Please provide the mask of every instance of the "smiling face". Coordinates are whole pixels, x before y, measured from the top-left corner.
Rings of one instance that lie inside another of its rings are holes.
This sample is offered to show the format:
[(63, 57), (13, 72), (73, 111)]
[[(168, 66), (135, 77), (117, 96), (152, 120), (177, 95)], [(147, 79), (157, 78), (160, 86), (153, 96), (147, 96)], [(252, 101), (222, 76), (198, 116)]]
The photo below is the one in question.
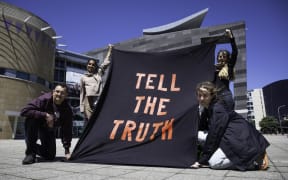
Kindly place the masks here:
[(217, 55), (217, 62), (219, 65), (224, 66), (228, 61), (229, 56), (229, 52), (225, 50), (220, 50)]
[(89, 60), (87, 64), (87, 71), (90, 73), (94, 73), (96, 70), (97, 64), (95, 60)]
[(67, 88), (60, 85), (57, 85), (53, 91), (53, 102), (57, 105), (63, 104), (62, 103), (65, 99), (67, 95)]

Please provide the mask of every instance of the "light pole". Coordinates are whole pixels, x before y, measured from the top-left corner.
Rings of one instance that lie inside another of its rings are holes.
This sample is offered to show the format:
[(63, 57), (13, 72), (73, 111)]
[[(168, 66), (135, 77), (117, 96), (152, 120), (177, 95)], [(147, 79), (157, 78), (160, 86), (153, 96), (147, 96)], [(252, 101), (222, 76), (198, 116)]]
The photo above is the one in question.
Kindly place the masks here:
[(278, 106), (277, 110), (278, 112), (278, 116), (280, 128), (281, 135), (283, 131), (282, 130), (282, 124), (281, 120), (280, 111), (281, 108), (287, 106), (285, 105), (281, 105), (279, 106)]

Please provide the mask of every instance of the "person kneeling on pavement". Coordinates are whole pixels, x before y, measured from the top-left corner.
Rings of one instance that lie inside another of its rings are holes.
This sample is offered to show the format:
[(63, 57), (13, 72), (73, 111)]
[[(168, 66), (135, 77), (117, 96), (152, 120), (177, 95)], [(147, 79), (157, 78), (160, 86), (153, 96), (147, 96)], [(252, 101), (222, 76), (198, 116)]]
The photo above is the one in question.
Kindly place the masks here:
[[(27, 164), (31, 164), (36, 162), (36, 154), (43, 158), (47, 160), (54, 160), (56, 156), (56, 127), (61, 127), (61, 137), (63, 146), (65, 150), (65, 158), (68, 159), (70, 158), (70, 149), (72, 137), (72, 117), (73, 115), (72, 110), (66, 99), (67, 95), (67, 86), (64, 84), (57, 84), (52, 92), (46, 93), (34, 99), (25, 106), (21, 111), (21, 116), (25, 117), (25, 128), (26, 156), (22, 162), (23, 165)], [(36, 144), (39, 137), (41, 144)]]
[[(248, 170), (267, 170), (269, 163), (268, 157), (265, 149), (270, 145), (264, 136), (251, 124), (239, 114), (234, 111), (231, 111), (227, 109), (224, 102), (216, 97), (217, 91), (214, 84), (207, 81), (198, 84), (196, 89), (198, 104), (202, 107), (204, 116), (201, 116), (199, 127), (201, 127), (201, 131), (198, 132), (198, 137), (199, 145), (202, 146), (202, 151), (199, 156), (198, 162), (191, 165), (192, 168), (207, 167), (214, 169), (231, 169), (243, 171)], [(206, 124), (206, 129), (205, 131), (204, 124)]]

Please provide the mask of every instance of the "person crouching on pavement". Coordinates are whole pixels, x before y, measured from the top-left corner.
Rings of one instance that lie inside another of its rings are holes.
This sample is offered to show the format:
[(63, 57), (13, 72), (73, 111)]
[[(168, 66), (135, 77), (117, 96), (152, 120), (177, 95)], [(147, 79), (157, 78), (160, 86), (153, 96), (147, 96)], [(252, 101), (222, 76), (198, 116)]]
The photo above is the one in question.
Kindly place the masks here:
[[(72, 116), (73, 118), (72, 110), (70, 106), (66, 101), (67, 93), (67, 86), (63, 84), (57, 84), (52, 92), (46, 93), (34, 99), (25, 106), (21, 111), (20, 115), (25, 117), (25, 128), (26, 156), (22, 162), (23, 165), (35, 163), (36, 161), (36, 154), (43, 158), (47, 160), (51, 160), (55, 159), (56, 155), (56, 127), (61, 127), (61, 137), (63, 146), (65, 150), (65, 158), (68, 159), (70, 158), (70, 149), (72, 137)], [(41, 144), (36, 143), (39, 137)]]
[(269, 165), (269, 160), (266, 151), (267, 147), (271, 144), (266, 139), (256, 128), (237, 112), (228, 110), (224, 105), (225, 101), (217, 98), (217, 90), (214, 84), (211, 82), (206, 81), (198, 84), (196, 90), (198, 103), (205, 108), (207, 113), (204, 115), (208, 118), (201, 118), (201, 120), (207, 121), (206, 131), (198, 132), (198, 141), (203, 145), (201, 154), (197, 162), (192, 165), (191, 168), (208, 167), (215, 169), (230, 169), (243, 171), (250, 170), (267, 170)]

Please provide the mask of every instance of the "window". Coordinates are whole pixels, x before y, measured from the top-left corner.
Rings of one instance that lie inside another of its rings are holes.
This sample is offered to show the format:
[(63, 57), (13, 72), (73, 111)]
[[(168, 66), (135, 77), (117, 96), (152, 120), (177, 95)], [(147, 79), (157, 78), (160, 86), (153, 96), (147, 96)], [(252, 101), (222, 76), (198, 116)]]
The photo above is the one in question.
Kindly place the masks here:
[(22, 72), (17, 71), (16, 74), (16, 78), (18, 78), (26, 80), (30, 80), (30, 75), (28, 73)]
[[(48, 81), (44, 79), (33, 74), (31, 74), (24, 72), (18, 71), (11, 69), (4, 68), (0, 68), (0, 75), (3, 75), (12, 78), (16, 78), (24, 80), (29, 81), (36, 83), (38, 83), (45, 86), (46, 87), (51, 88), (52, 84)], [(66, 74), (61, 75), (64, 76)], [(63, 77), (61, 78), (64, 79)]]
[(12, 77), (16, 78), (16, 70), (8, 69), (6, 69), (4, 75), (9, 76), (7, 77)]
[(0, 68), (0, 75), (4, 75), (5, 73), (5, 69), (4, 68)]
[(30, 81), (35, 82), (37, 82), (37, 76), (36, 75), (32, 75), (31, 73), (30, 77)]
[(59, 70), (55, 69), (54, 74), (54, 81), (63, 82), (65, 82), (65, 78), (64, 80), (65, 76), (65, 71), (63, 70)]
[(55, 67), (65, 68), (65, 63), (63, 59), (62, 61), (59, 57), (59, 59), (56, 59), (55, 63)]

